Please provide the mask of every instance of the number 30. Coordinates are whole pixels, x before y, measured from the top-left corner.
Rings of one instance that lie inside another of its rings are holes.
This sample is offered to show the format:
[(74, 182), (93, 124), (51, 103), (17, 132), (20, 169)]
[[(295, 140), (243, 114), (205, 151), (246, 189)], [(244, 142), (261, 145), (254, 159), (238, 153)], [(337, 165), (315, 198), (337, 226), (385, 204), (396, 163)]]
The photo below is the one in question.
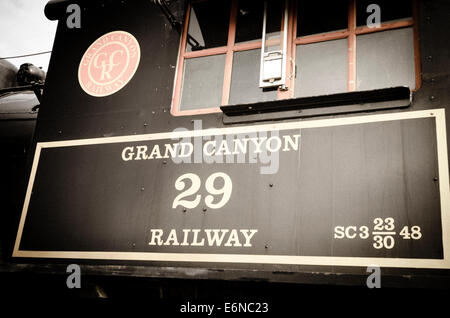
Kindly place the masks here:
[[(209, 194), (205, 198), (205, 203), (207, 207), (214, 209), (218, 209), (224, 206), (230, 199), (232, 191), (232, 182), (230, 177), (226, 174), (222, 172), (218, 172), (209, 176), (206, 180), (205, 187)], [(174, 209), (180, 206), (191, 209), (197, 207), (199, 204), (201, 199), (201, 195), (197, 194), (194, 200), (191, 201), (183, 199), (189, 196), (196, 194), (199, 190), (201, 186), (201, 178), (197, 175), (190, 172), (179, 177), (175, 182), (175, 188), (180, 191), (184, 190), (186, 186), (184, 180), (188, 179), (192, 182), (191, 187), (179, 194), (174, 200), (172, 206)], [(218, 189), (214, 187), (214, 183), (218, 178), (222, 178), (224, 181), (223, 187)], [(221, 201), (214, 203), (214, 195), (222, 195)]]

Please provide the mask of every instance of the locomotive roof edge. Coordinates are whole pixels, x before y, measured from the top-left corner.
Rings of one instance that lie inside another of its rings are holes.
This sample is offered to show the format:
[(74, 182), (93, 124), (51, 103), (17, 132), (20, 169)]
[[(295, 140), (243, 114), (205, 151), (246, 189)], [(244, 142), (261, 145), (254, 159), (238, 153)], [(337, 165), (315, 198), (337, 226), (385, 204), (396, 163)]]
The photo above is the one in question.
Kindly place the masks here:
[[(59, 20), (62, 16), (62, 15), (66, 13), (67, 6), (70, 4), (76, 4), (86, 6), (84, 7), (94, 6), (99, 3), (106, 4), (110, 4), (119, 1), (115, 0), (50, 0), (46, 5), (44, 11), (46, 17), (50, 20)], [(175, 0), (170, 3), (182, 1), (180, 0)], [(158, 2), (160, 1), (153, 1)]]

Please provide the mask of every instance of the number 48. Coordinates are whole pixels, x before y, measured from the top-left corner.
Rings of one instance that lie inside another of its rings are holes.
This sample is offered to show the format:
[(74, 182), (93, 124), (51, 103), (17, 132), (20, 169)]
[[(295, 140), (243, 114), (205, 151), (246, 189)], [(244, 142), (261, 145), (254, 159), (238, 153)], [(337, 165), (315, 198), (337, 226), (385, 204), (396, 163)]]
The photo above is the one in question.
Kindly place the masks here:
[[(418, 226), (412, 226), (410, 230), (409, 230), (408, 226), (404, 226), (402, 230), (401, 230), (399, 234), (404, 238), (402, 239), (409, 239), (418, 240), (422, 238), (421, 228)], [(410, 231), (411, 229), (411, 233)]]

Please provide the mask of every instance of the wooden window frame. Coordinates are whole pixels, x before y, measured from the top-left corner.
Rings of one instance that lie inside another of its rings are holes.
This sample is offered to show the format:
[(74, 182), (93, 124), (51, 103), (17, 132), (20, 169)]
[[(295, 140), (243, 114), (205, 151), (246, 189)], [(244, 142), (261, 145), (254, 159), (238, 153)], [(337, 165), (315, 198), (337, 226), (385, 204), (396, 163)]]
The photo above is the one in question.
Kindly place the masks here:
[[(357, 27), (356, 18), (356, 0), (348, 0), (348, 26), (347, 30), (336, 31), (297, 37), (297, 25), (298, 9), (296, 0), (289, 0), (288, 17), (288, 39), (286, 59), (286, 82), (287, 90), (278, 89), (277, 99), (294, 98), (295, 90), (295, 77), (296, 51), (297, 45), (303, 45), (341, 39), (348, 39), (348, 61), (347, 92), (356, 91), (356, 79), (357, 75), (356, 62), (356, 39), (357, 35), (367, 34), (408, 27), (413, 27), (414, 41), (415, 87), (412, 91), (417, 91), (421, 86), (421, 67), (418, 22), (418, 0), (412, 0), (412, 17), (384, 23), (378, 28), (370, 28), (366, 26)], [(230, 95), (233, 59), (235, 52), (261, 49), (262, 40), (243, 43), (235, 43), (238, 4), (238, 0), (231, 0), (231, 8), (227, 42), (226, 46), (189, 52), (186, 51), (187, 39), (191, 6), (190, 1), (187, 6), (176, 71), (171, 110), (173, 116), (185, 116), (215, 113), (221, 112), (220, 107), (188, 110), (180, 110), (180, 106), (185, 62), (186, 59), (222, 54), (226, 54), (222, 92), (221, 106), (228, 105)]]

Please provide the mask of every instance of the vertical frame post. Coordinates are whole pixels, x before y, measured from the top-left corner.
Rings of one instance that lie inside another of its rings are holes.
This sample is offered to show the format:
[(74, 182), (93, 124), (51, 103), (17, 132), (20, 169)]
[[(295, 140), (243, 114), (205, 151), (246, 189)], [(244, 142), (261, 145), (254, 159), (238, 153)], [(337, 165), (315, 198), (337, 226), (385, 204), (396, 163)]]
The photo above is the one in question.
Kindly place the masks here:
[(349, 0), (348, 25), (348, 33), (349, 31), (348, 40), (348, 79), (347, 86), (349, 92), (356, 90), (356, 76), (357, 78), (356, 71), (356, 0)]

